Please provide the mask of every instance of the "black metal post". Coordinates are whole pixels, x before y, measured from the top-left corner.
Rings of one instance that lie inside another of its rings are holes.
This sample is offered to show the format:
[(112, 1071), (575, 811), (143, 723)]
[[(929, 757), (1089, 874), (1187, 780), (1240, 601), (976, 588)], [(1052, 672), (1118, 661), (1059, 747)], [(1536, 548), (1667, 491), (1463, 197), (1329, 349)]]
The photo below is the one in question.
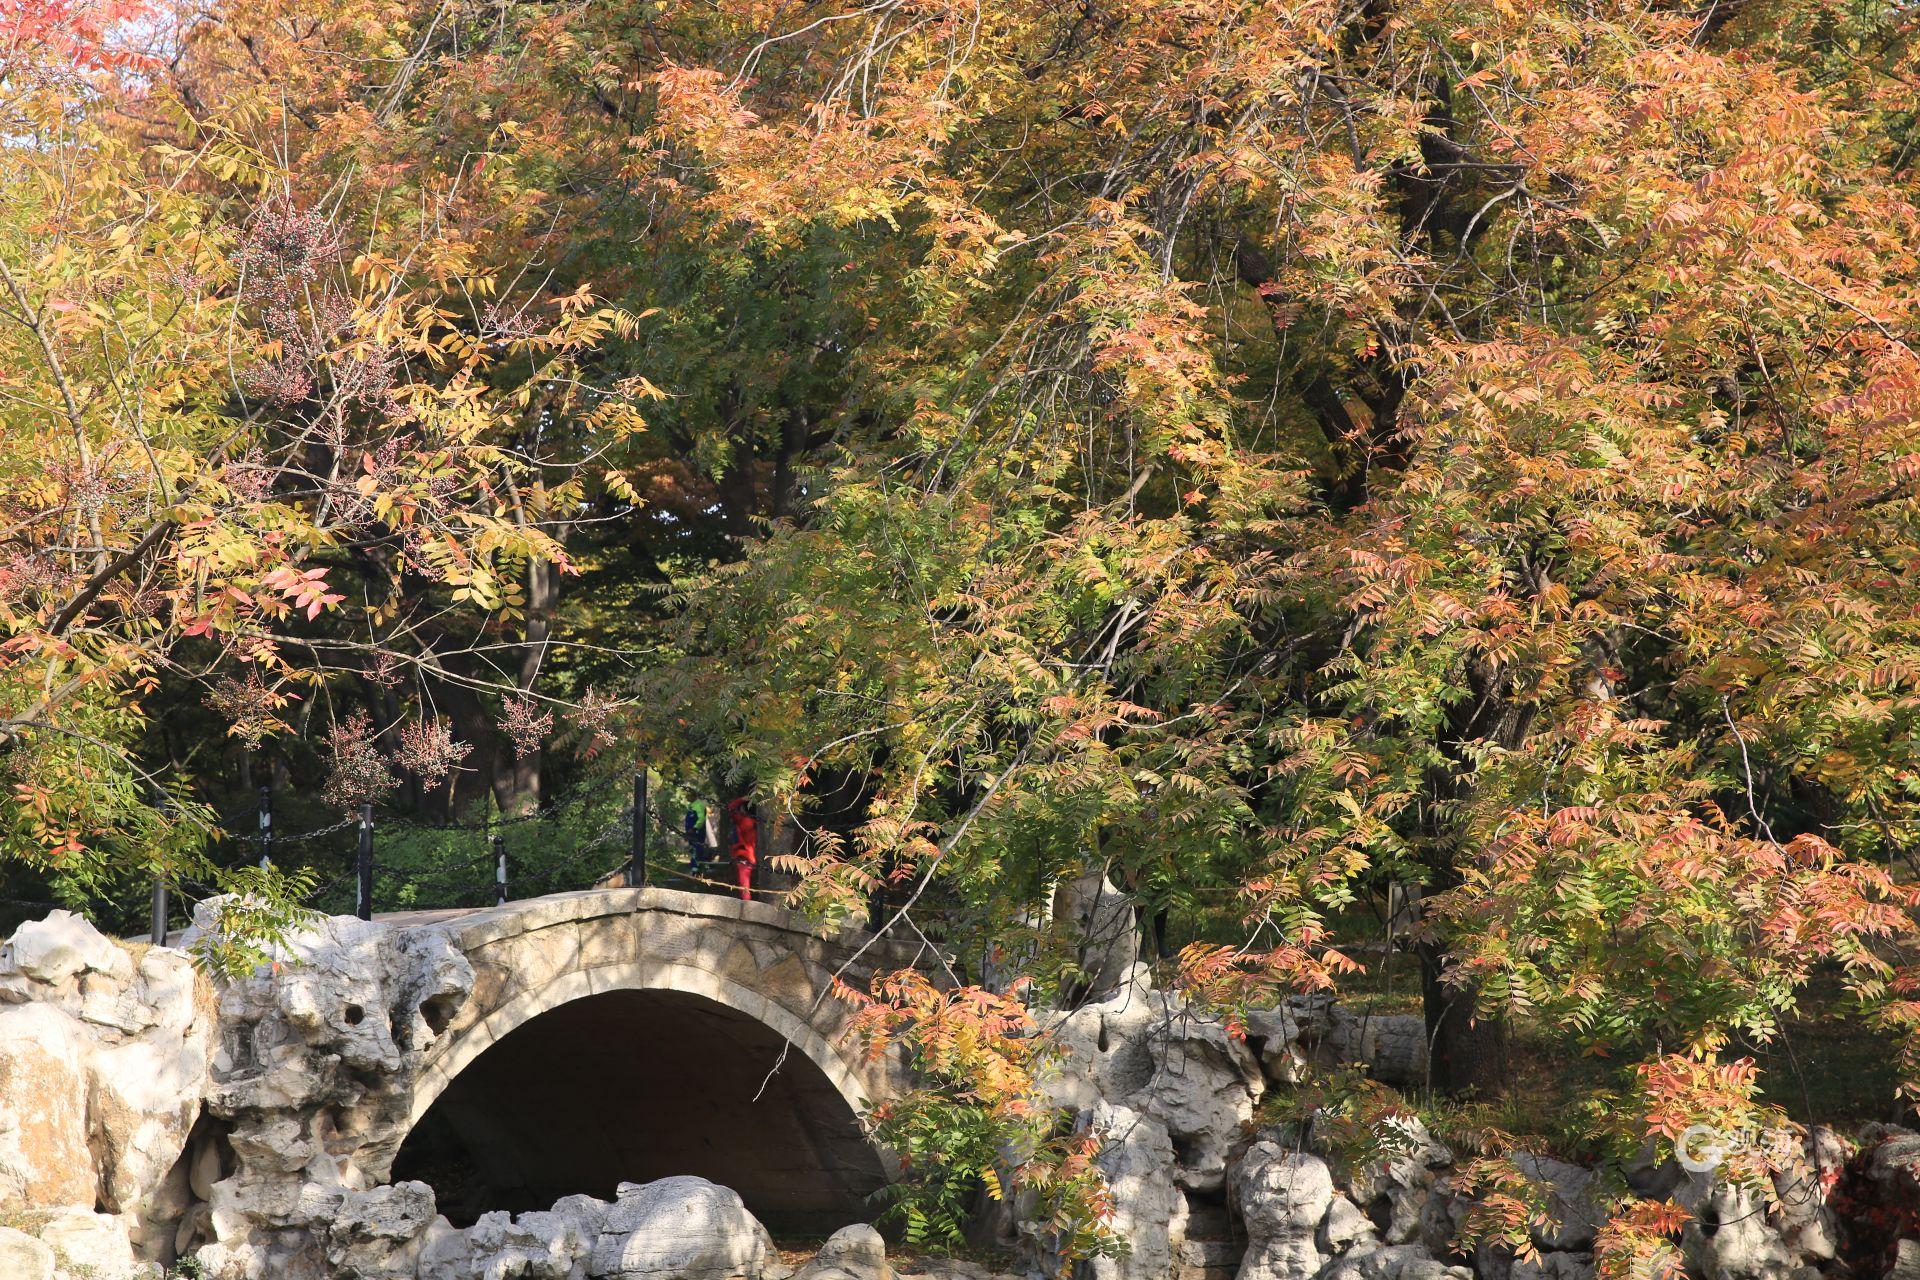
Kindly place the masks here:
[(496, 905), (504, 905), (508, 900), (509, 870), (504, 838), (496, 833), (491, 840), (495, 862), (496, 876)]
[(160, 946), (165, 945), (167, 933), (168, 909), (168, 893), (164, 878), (156, 876), (153, 883), (150, 922), (150, 939), (153, 945)]
[(635, 772), (633, 791), (633, 818), (630, 861), (627, 870), (626, 882), (629, 887), (639, 887), (648, 884), (648, 871), (646, 861), (648, 813), (648, 783), (647, 770), (643, 767)]
[(259, 864), (263, 869), (270, 865), (272, 848), (272, 793), (270, 785), (262, 785), (259, 789), (258, 814)]
[(372, 915), (373, 877), (373, 813), (371, 802), (363, 802), (360, 808), (359, 832), (357, 856), (358, 887), (356, 913), (361, 920), (370, 920)]

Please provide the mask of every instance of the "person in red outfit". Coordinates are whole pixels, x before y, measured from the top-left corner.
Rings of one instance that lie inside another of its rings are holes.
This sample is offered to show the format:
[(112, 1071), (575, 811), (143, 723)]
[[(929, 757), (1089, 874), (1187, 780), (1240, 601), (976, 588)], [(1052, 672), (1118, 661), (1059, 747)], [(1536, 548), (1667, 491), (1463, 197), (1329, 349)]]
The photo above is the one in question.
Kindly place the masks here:
[(743, 901), (752, 901), (751, 887), (753, 871), (757, 863), (757, 824), (746, 797), (737, 797), (728, 804), (728, 813), (733, 823), (733, 837), (730, 853), (734, 866), (739, 895)]

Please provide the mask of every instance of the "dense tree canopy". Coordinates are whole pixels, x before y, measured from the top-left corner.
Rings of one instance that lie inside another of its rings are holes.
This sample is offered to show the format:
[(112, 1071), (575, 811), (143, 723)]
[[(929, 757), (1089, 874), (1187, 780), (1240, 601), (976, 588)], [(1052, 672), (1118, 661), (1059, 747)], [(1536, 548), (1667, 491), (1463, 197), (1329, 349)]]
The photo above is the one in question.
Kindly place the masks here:
[[(1071, 964), (1033, 930), (1058, 884), (1098, 871), (1172, 921), (1187, 981), (1230, 1002), (1365, 981), (1390, 885), (1423, 895), (1413, 933), (1439, 1088), (1485, 1099), (1508, 1087), (1516, 1035), (1605, 1063), (1595, 1134), (1629, 1144), (1763, 1104), (1740, 1059), (1807, 1016), (1849, 1021), (1920, 1073), (1913, 855), (1920, 821), (1920, 17), (1896, 3), (1722, 0), (1704, 7), (1483, 0), (785, 4), (216, 1), (162, 13), (10, 6), (0, 157), (0, 422), (7, 549), (0, 571), (0, 761), (16, 800), (2, 826), (7, 854), (72, 893), (131, 868), (221, 865), (214, 810), (265, 762), (347, 802), (388, 792), (437, 813), (525, 810), (547, 773), (647, 760), (694, 789), (751, 791), (800, 834), (798, 901), (850, 912), (883, 882), (893, 918), (1031, 955), (1047, 989), (1071, 989)], [(179, 747), (154, 708), (199, 707), (210, 746)], [(1623, 1221), (1611, 1247), (1632, 1258), (1658, 1233)]]

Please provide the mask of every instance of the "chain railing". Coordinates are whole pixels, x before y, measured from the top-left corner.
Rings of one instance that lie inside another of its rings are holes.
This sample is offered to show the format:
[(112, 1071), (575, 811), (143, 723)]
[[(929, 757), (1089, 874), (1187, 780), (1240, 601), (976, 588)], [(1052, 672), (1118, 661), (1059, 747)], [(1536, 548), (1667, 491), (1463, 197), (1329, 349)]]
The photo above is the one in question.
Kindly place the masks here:
[[(308, 908), (371, 919), (375, 912), (483, 908), (522, 898), (596, 887), (665, 884), (705, 893), (739, 893), (738, 881), (704, 874), (710, 862), (716, 869), (726, 856), (669, 823), (649, 796), (649, 774), (643, 769), (631, 774), (631, 799), (582, 838), (574, 830), (628, 782), (621, 774), (603, 778), (562, 801), (528, 813), (471, 822), (426, 822), (396, 814), (379, 814), (370, 802), (338, 821), (290, 834), (277, 825), (272, 788), (261, 787), (255, 809), (227, 815), (221, 825), (228, 831), (255, 831), (248, 854), (262, 867), (295, 866), (298, 852), (352, 833), (350, 868), (313, 887), (301, 899)], [(149, 936), (158, 939), (168, 934), (176, 896), (186, 905), (222, 892), (220, 886), (179, 877), (153, 880)], [(436, 846), (423, 853), (417, 846), (400, 857), (388, 856), (387, 837), (395, 833)], [(509, 841), (520, 834), (540, 857), (515, 856)], [(764, 897), (757, 867), (749, 893)]]

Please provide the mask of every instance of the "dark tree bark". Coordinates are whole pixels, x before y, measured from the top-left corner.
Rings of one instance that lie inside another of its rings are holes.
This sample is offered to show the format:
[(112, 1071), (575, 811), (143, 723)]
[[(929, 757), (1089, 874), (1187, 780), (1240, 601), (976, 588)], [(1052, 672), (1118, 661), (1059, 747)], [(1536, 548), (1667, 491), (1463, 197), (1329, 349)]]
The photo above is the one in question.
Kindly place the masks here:
[(1434, 1089), (1447, 1094), (1472, 1093), (1480, 1097), (1492, 1097), (1504, 1092), (1507, 1076), (1507, 1043), (1504, 1022), (1476, 1014), (1476, 992), (1470, 987), (1455, 987), (1444, 980), (1446, 958), (1441, 942), (1426, 939), (1415, 947), (1421, 968), (1423, 1007), (1429, 1047), (1429, 1078)]
[[(1405, 440), (1397, 431), (1398, 414), (1408, 386), (1383, 355), (1374, 357), (1365, 376), (1346, 387), (1337, 387), (1325, 373), (1313, 375), (1297, 389), (1302, 402), (1311, 412), (1339, 472), (1325, 483), (1323, 496), (1330, 510), (1341, 513), (1353, 511), (1368, 501), (1370, 472), (1377, 468), (1397, 472), (1408, 461)], [(1273, 283), (1273, 266), (1259, 246), (1244, 238), (1234, 247), (1235, 270), (1242, 283), (1260, 292)], [(1284, 340), (1286, 322), (1278, 308), (1261, 294), (1277, 336)], [(1353, 405), (1366, 408), (1359, 418), (1349, 406), (1349, 395)]]
[[(551, 641), (560, 593), (560, 573), (555, 566), (542, 560), (530, 563), (527, 578), (526, 627), (514, 683), (523, 691), (531, 691), (539, 676)], [(543, 750), (538, 747), (522, 756), (507, 742), (494, 756), (491, 781), (497, 806), (503, 815), (518, 816), (536, 811), (541, 801)]]
[(473, 753), (452, 774), (447, 784), (450, 792), (446, 802), (449, 816), (457, 818), (482, 802), (492, 790), (498, 762), (503, 753), (510, 758), (513, 748), (498, 731), (489, 710), (477, 693), (464, 685), (441, 681), (436, 683), (434, 698), (436, 705), (449, 716), (456, 737), (474, 747)]
[(778, 452), (774, 461), (770, 513), (777, 518), (790, 515), (797, 487), (794, 472), (794, 464), (807, 447), (810, 432), (807, 411), (804, 406), (796, 406), (787, 416), (783, 423)]
[[(1376, 355), (1358, 362), (1336, 382), (1328, 372), (1308, 370), (1296, 385), (1329, 448), (1337, 472), (1322, 488), (1326, 506), (1339, 517), (1367, 506), (1375, 477), (1400, 472), (1410, 463), (1411, 439), (1400, 430), (1399, 415), (1409, 387), (1408, 374), (1391, 359), (1395, 334), (1382, 331)], [(1476, 157), (1458, 139), (1446, 85), (1434, 85), (1434, 108), (1421, 141), (1423, 165), (1395, 165), (1387, 171), (1403, 237), (1443, 257), (1485, 232), (1489, 224), (1477, 216), (1490, 175), (1511, 183), (1520, 176)], [(1505, 695), (1494, 671), (1471, 673), (1472, 696), (1454, 714), (1440, 745), (1451, 763), (1428, 774), (1430, 802), (1421, 821), (1427, 871), (1426, 898), (1458, 887), (1464, 848), (1444, 816), (1452, 804), (1469, 798), (1474, 787), (1470, 745), (1488, 740), (1514, 746), (1525, 735), (1532, 711)], [(1428, 934), (1418, 944), (1433, 1085), (1447, 1093), (1499, 1094), (1507, 1079), (1504, 1024), (1476, 1012), (1477, 991), (1446, 982), (1446, 939)], [(1242, 237), (1232, 250), (1239, 281), (1261, 294), (1278, 337), (1285, 339), (1287, 316), (1268, 295), (1277, 273), (1258, 242)], [(1398, 322), (1411, 330), (1419, 315), (1403, 308)], [(1344, 101), (1337, 81), (1323, 82), (1336, 101)], [(1367, 163), (1356, 138), (1353, 158), (1357, 168)]]
[(477, 662), (471, 655), (459, 665), (463, 680), (433, 679), (433, 704), (450, 718), (456, 737), (472, 745), (473, 751), (445, 785), (451, 791), (430, 797), (435, 809), (444, 804), (449, 816), (457, 816), (490, 794), (501, 815), (522, 816), (538, 809), (543, 795), (543, 752), (537, 749), (522, 756), (496, 722), (497, 710), (468, 681), (494, 685), (508, 683), (522, 691), (531, 691), (539, 680), (554, 630), (561, 590), (561, 576), (556, 567), (543, 561), (530, 564), (526, 578), (525, 630), (517, 646), (508, 652), (510, 666), (493, 661)]
[[(1498, 669), (1476, 663), (1467, 673), (1471, 696), (1449, 716), (1448, 732), (1441, 745), (1451, 763), (1431, 770), (1427, 779), (1430, 797), (1422, 834), (1426, 852), (1427, 881), (1423, 886), (1423, 901), (1458, 888), (1463, 882), (1462, 865), (1471, 857), (1443, 816), (1455, 805), (1470, 798), (1475, 785), (1469, 745), (1488, 742), (1514, 748), (1524, 739), (1533, 718), (1533, 708), (1506, 695)], [(1416, 948), (1421, 961), (1423, 1002), (1429, 1040), (1431, 1077), (1436, 1088), (1451, 1094), (1470, 1090), (1487, 1097), (1503, 1092), (1507, 1079), (1507, 1040), (1503, 1021), (1477, 1011), (1478, 991), (1472, 986), (1446, 982), (1445, 940), (1425, 931)]]

